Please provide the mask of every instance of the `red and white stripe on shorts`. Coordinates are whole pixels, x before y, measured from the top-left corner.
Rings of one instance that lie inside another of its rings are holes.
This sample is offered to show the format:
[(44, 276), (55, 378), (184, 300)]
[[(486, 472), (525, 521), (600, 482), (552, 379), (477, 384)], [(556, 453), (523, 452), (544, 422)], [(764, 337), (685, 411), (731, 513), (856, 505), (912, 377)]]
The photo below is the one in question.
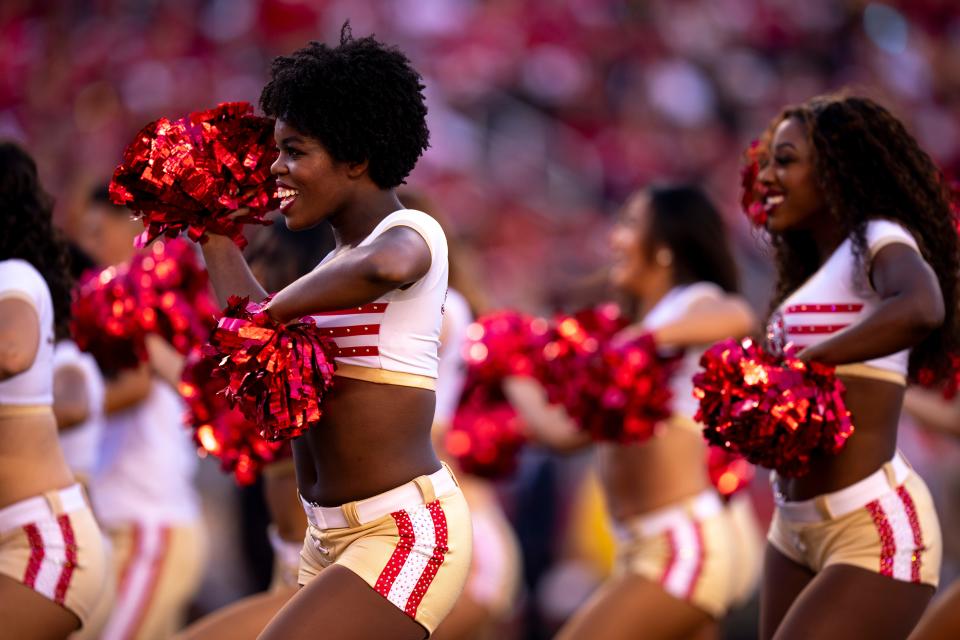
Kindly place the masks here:
[(921, 558), (924, 545), (922, 533), (914, 501), (905, 486), (900, 486), (896, 491), (892, 491), (869, 503), (865, 507), (871, 515), (881, 541), (881, 555), (879, 561), (879, 574), (903, 581), (919, 583), (921, 579)]
[(448, 549), (448, 537), (447, 520), (439, 500), (412, 510), (402, 510), (391, 513), (399, 532), (399, 542), (375, 584), (375, 590), (411, 617), (415, 617), (419, 606), (443, 562)]
[(668, 547), (668, 555), (665, 567), (660, 579), (660, 584), (668, 593), (682, 600), (689, 600), (692, 596), (703, 569), (705, 550), (701, 523), (691, 519), (686, 519), (673, 525), (664, 532)]
[(105, 640), (123, 640), (134, 637), (151, 602), (169, 546), (171, 533), (169, 525), (134, 524), (133, 530), (132, 548), (119, 577), (115, 606), (101, 637)]
[(30, 555), (23, 579), (23, 584), (59, 604), (63, 605), (70, 586), (77, 560), (77, 546), (73, 527), (68, 514), (62, 514), (53, 519), (47, 519), (24, 525), (23, 529), (30, 544)]

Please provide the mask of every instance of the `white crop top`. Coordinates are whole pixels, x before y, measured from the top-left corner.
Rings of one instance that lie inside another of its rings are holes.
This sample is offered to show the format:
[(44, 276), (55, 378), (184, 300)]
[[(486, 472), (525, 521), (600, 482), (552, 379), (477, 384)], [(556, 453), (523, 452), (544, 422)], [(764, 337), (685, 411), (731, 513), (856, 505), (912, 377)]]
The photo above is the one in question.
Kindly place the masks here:
[[(358, 246), (367, 246), (387, 230), (399, 226), (409, 227), (421, 235), (428, 245), (431, 255), (431, 265), (426, 274), (406, 289), (394, 289), (373, 302), (354, 308), (320, 313), (314, 316), (318, 326), (337, 342), (336, 375), (382, 383), (435, 389), (438, 375), (438, 354), (443, 308), (448, 278), (448, 251), (445, 236), (438, 222), (427, 214), (416, 210), (403, 209), (386, 216)], [(329, 254), (317, 268), (338, 259), (336, 254)]]
[(449, 289), (444, 306), (443, 323), (443, 343), (441, 347), (439, 365), (439, 374), (436, 391), (436, 402), (434, 424), (445, 428), (450, 425), (456, 412), (466, 379), (467, 365), (463, 355), (463, 346), (466, 340), (467, 330), (473, 319), (469, 304), (461, 294), (453, 289)]
[(19, 298), (31, 304), (36, 310), (40, 325), (40, 337), (35, 359), (29, 369), (0, 383), (0, 415), (5, 414), (4, 407), (23, 407), (52, 406), (53, 395), (54, 313), (50, 291), (41, 274), (28, 262), (18, 259), (0, 261), (0, 299)]
[[(807, 281), (783, 301), (771, 318), (767, 330), (770, 347), (779, 351), (789, 344), (803, 348), (822, 342), (833, 334), (855, 324), (873, 312), (882, 300), (869, 283), (869, 263), (883, 247), (893, 243), (904, 244), (919, 252), (918, 246), (912, 234), (899, 224), (891, 221), (878, 219), (869, 222), (866, 229), (866, 238), (869, 252), (868, 263), (859, 270), (852, 249), (852, 241), (849, 236)], [(856, 364), (841, 365), (836, 369), (841, 374), (876, 378), (905, 384), (908, 369), (909, 349)]]
[(56, 342), (54, 360), (54, 374), (62, 368), (73, 368), (81, 373), (87, 397), (88, 416), (85, 421), (68, 429), (59, 431), (60, 445), (67, 463), (73, 472), (90, 478), (95, 471), (103, 432), (105, 384), (95, 359), (90, 354), (81, 352), (72, 340), (67, 339)]
[[(695, 303), (705, 299), (721, 299), (725, 294), (724, 290), (713, 282), (698, 282), (674, 287), (647, 313), (641, 324), (644, 329), (652, 331), (671, 323), (684, 316)], [(699, 405), (693, 394), (693, 376), (700, 368), (699, 363), (701, 356), (709, 345), (687, 347), (677, 368), (671, 377), (670, 382), (674, 418), (671, 423), (695, 429), (699, 433), (700, 427), (692, 421)], [(662, 355), (671, 355), (668, 351)]]

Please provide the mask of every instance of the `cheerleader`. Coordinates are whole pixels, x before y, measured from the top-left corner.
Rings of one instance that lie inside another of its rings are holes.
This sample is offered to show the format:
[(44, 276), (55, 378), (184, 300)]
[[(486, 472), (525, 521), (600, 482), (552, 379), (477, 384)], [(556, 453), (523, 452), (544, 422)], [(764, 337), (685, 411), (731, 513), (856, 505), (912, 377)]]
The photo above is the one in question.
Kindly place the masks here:
[[(468, 328), (473, 320), (473, 309), (484, 308), (487, 302), (475, 281), (468, 249), (449, 236), (449, 286), (444, 304), (439, 356), (439, 372), (435, 412), (432, 431), (435, 446), (446, 462), (456, 469), (460, 484), (470, 510), (473, 533), (473, 552), (469, 575), (464, 590), (448, 616), (432, 636), (438, 639), (465, 640), (491, 638), (515, 611), (516, 600), (520, 593), (520, 556), (519, 543), (490, 483), (482, 478), (466, 474), (446, 452), (444, 441), (451, 425), (466, 381), (466, 367), (462, 347), (466, 341)], [(436, 215), (434, 207), (425, 196), (408, 189), (399, 194), (405, 205), (431, 213), (446, 228), (446, 220)]]
[(759, 177), (779, 277), (767, 332), (773, 349), (791, 343), (801, 348), (800, 358), (836, 366), (856, 431), (840, 454), (815, 457), (803, 478), (773, 477), (776, 510), (768, 535), (763, 582), (760, 629), (762, 638), (905, 638), (921, 616), (937, 585), (942, 550), (939, 526), (928, 489), (895, 447), (906, 378), (924, 366), (941, 373), (957, 339), (957, 233), (939, 170), (899, 121), (875, 101), (857, 97), (824, 96), (785, 110), (772, 124), (765, 137)]
[[(148, 336), (149, 362), (133, 372), (109, 372), (104, 402), (105, 418), (96, 471), (91, 480), (91, 495), (97, 517), (111, 541), (116, 600), (102, 637), (108, 640), (131, 638), (146, 640), (168, 638), (183, 625), (189, 605), (201, 583), (205, 562), (206, 536), (200, 512), (200, 501), (193, 479), (197, 465), (196, 451), (182, 420), (186, 409), (176, 389), (184, 359), (159, 336)], [(129, 211), (110, 202), (106, 187), (96, 189), (85, 212), (85, 248), (101, 266), (124, 263), (132, 258), (139, 224), (131, 219)]]
[[(697, 407), (692, 395), (692, 377), (703, 349), (716, 340), (748, 333), (755, 327), (752, 312), (738, 295), (736, 270), (720, 215), (705, 196), (693, 186), (650, 188), (631, 197), (610, 239), (615, 261), (610, 271), (611, 283), (636, 301), (636, 322), (615, 338), (623, 341), (650, 331), (665, 355), (683, 355), (671, 382), (674, 414), (649, 441), (639, 444), (600, 443), (596, 448), (600, 480), (619, 539), (615, 572), (561, 630), (559, 638), (688, 638), (716, 636), (718, 623), (733, 602), (740, 567), (734, 565), (737, 543), (730, 517), (707, 475), (705, 442), (693, 418)], [(546, 406), (542, 390), (528, 379), (509, 379), (507, 394), (536, 436), (559, 448), (587, 445), (587, 435), (577, 431), (559, 408)]]
[[(281, 153), (271, 169), (278, 180), (282, 216), (290, 230), (308, 229), (326, 219), (333, 227), (337, 248), (311, 272), (274, 295), (265, 310), (282, 323), (311, 314), (338, 346), (335, 386), (325, 401), (322, 421), (292, 443), (299, 490), (310, 526), (301, 553), (299, 581), (302, 586), (261, 634), (261, 639), (326, 637), (423, 638), (432, 632), (454, 604), (466, 579), (471, 551), (470, 516), (455, 477), (435, 454), (429, 434), (434, 413), (442, 303), (447, 286), (447, 243), (438, 223), (422, 212), (403, 208), (395, 192), (428, 144), (421, 80), (402, 53), (371, 38), (354, 39), (345, 25), (338, 47), (315, 43), (274, 61), (270, 80), (260, 98), (266, 114), (277, 118), (275, 136)], [(267, 296), (230, 238), (214, 236), (202, 246), (211, 278), (222, 303), (232, 294), (262, 300)]]
[[(217, 610), (192, 624), (176, 636), (180, 640), (202, 639), (207, 640), (239, 640), (256, 638), (269, 621), (298, 588), (300, 553), (307, 530), (307, 519), (298, 495), (292, 452), (287, 451), (262, 470), (264, 497), (270, 517), (267, 534), (273, 553), (273, 576), (268, 590), (241, 599)], [(255, 277), (270, 291), (277, 291), (290, 284), (301, 274), (308, 271), (334, 247), (332, 233), (328, 224), (323, 223), (311, 229), (297, 233), (289, 231), (284, 225), (274, 225), (260, 232), (252, 239), (246, 256)]]
[[(101, 535), (81, 485), (76, 482), (58, 442), (54, 400), (54, 339), (67, 335), (71, 279), (68, 274), (66, 249), (52, 228), (50, 200), (39, 185), (34, 161), (14, 144), (2, 143), (0, 147), (0, 204), (3, 232), (0, 236), (0, 435), (0, 564), (0, 614), (5, 638), (63, 638), (86, 624), (101, 594), (106, 574)], [(82, 419), (78, 410), (72, 417)]]

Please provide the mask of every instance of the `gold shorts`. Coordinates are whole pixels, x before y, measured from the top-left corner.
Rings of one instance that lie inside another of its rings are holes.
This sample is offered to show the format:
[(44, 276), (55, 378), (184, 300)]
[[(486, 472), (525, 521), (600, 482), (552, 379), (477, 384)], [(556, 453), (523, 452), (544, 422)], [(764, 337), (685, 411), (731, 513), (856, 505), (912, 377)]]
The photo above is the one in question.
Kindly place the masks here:
[(930, 494), (924, 482), (899, 454), (870, 476), (844, 489), (804, 501), (792, 502), (779, 499), (768, 534), (769, 543), (793, 561), (817, 573), (832, 564), (854, 565), (897, 580), (938, 586), (942, 546), (939, 523)]
[(66, 489), (52, 491), (21, 501), (0, 509), (0, 574), (7, 575), (74, 613), (84, 626), (98, 601), (106, 581), (105, 552), (100, 531), (80, 485), (75, 484)]
[(659, 584), (666, 592), (679, 599), (690, 603), (717, 618), (722, 617), (732, 603), (735, 568), (733, 548), (736, 542), (727, 511), (718, 495), (711, 489), (694, 497), (668, 507), (637, 516), (617, 526), (620, 541), (614, 575), (630, 572)]
[(303, 501), (309, 524), (301, 554), (299, 584), (305, 585), (331, 564), (344, 566), (360, 576), (372, 588), (432, 633), (454, 605), (466, 582), (471, 560), (472, 538), (470, 516), (465, 499), (452, 473), (445, 465), (441, 470), (429, 476), (421, 476), (406, 484), (374, 497), (336, 507), (320, 507)]
[(189, 605), (201, 583), (206, 560), (206, 538), (202, 523), (158, 523), (138, 522), (107, 529), (113, 548), (113, 569), (116, 587), (115, 602), (103, 634), (105, 638), (132, 638), (138, 640), (158, 640), (169, 638), (183, 626)]

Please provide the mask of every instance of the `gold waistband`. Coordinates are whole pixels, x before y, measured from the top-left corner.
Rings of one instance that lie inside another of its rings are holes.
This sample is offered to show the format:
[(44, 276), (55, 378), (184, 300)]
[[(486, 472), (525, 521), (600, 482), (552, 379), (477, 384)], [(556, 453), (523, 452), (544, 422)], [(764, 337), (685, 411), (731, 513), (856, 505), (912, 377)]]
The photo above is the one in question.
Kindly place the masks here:
[(388, 384), (426, 389), (436, 391), (436, 379), (422, 375), (361, 366), (337, 363), (334, 375), (347, 378), (382, 384)]
[(53, 408), (49, 405), (10, 405), (0, 404), (0, 418), (39, 415), (49, 414), (53, 416)]
[(871, 379), (889, 382), (903, 386), (906, 386), (906, 377), (904, 374), (861, 363), (853, 363), (835, 366), (836, 375)]

